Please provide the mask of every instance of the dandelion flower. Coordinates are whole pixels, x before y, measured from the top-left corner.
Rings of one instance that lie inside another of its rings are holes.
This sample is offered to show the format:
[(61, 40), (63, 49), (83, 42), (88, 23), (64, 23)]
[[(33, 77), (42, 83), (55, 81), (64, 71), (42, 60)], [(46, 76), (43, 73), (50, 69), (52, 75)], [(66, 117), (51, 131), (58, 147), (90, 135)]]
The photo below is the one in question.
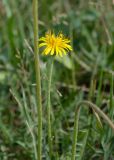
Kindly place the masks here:
[(46, 37), (41, 37), (40, 39), (40, 43), (39, 47), (45, 47), (43, 53), (43, 54), (48, 55), (57, 55), (63, 57), (61, 56), (66, 55), (67, 52), (72, 50), (72, 48), (70, 44), (69, 45), (70, 41), (70, 40), (64, 37), (65, 36), (61, 33), (60, 32), (57, 36), (53, 33), (49, 32), (47, 32), (45, 36)]

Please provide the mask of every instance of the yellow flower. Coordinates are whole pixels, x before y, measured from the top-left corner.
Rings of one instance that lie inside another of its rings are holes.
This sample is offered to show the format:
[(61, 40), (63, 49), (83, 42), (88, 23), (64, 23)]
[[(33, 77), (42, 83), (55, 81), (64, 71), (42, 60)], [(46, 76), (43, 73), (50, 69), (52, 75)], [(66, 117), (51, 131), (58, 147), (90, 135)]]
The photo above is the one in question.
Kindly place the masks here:
[(69, 45), (70, 41), (70, 40), (64, 37), (62, 33), (59, 33), (57, 36), (53, 33), (49, 32), (47, 33), (46, 33), (45, 37), (41, 37), (40, 39), (40, 43), (39, 47), (41, 47), (45, 46), (45, 48), (43, 52), (43, 54), (48, 55), (58, 55), (62, 57), (64, 54), (65, 56), (67, 52), (72, 50), (72, 48), (70, 44)]

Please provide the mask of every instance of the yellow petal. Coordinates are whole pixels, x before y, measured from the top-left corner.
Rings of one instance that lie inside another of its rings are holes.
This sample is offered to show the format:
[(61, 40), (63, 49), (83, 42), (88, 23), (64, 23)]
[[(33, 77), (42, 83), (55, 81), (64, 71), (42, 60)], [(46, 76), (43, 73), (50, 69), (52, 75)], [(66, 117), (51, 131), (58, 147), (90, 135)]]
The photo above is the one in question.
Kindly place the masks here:
[(58, 52), (61, 57), (63, 57), (63, 55), (60, 49), (59, 50)]
[(65, 49), (61, 48), (61, 50), (66, 56), (66, 52)]
[(57, 56), (59, 51), (57, 45), (56, 47), (56, 54)]
[(40, 47), (47, 45), (47, 43), (40, 43), (39, 46)]
[(54, 55), (54, 46), (51, 51), (51, 55)]
[(64, 44), (64, 48), (67, 49), (72, 50), (72, 47), (70, 45), (66, 44)]
[(43, 41), (46, 42), (46, 38), (45, 37), (41, 37), (39, 40), (39, 41)]
[(51, 49), (51, 47), (47, 47), (47, 49), (46, 47), (43, 53), (46, 55), (48, 55), (50, 53)]

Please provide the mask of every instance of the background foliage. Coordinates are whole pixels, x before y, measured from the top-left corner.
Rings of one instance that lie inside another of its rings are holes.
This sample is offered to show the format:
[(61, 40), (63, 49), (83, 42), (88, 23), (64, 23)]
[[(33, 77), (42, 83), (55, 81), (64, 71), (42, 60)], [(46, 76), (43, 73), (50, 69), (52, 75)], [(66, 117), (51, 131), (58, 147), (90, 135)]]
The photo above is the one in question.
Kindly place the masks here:
[[(87, 99), (95, 103), (113, 120), (114, 118), (113, 95), (113, 83), (114, 51), (114, 12), (113, 14), (114, 4), (112, 0), (99, 0), (101, 1), (93, 0), (62, 0), (55, 1), (51, 0), (39, 0), (39, 36), (43, 35), (49, 29), (53, 30), (57, 33), (61, 31), (67, 36), (71, 38), (71, 43), (73, 47), (73, 53), (70, 54), (62, 59), (56, 58), (54, 65), (53, 78), (51, 91), (52, 115), (53, 153), (53, 159), (58, 160), (69, 160), (71, 155), (72, 138), (74, 119), (74, 112), (77, 103), (83, 99)], [(37, 119), (35, 95), (35, 79), (34, 66), (33, 43), (33, 29), (32, 6), (32, 0), (10, 0), (1, 0), (0, 3), (0, 160), (36, 160), (36, 136)], [(82, 160), (114, 160), (114, 137), (111, 130), (96, 114), (97, 120), (93, 115), (92, 111), (83, 108), (81, 112), (79, 127), (77, 160)], [(41, 55), (42, 88), (43, 102), (43, 128), (44, 132), (43, 139), (43, 159), (49, 160), (48, 153), (46, 119), (47, 112), (46, 109), (46, 95), (48, 76), (46, 66), (48, 58)]]

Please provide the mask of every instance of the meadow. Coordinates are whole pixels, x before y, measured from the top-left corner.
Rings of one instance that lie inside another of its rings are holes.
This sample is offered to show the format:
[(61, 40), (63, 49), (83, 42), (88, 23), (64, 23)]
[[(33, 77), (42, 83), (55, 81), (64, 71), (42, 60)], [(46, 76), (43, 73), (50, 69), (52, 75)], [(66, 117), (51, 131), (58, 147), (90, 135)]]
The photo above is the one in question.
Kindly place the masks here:
[[(114, 74), (113, 70), (114, 66), (114, 0), (59, 0), (55, 1), (51, 0), (37, 0), (38, 4), (37, 6), (33, 5), (33, 0), (0, 0), (0, 160), (86, 160), (114, 160)], [(39, 41), (39, 37), (44, 37), (49, 30), (53, 32), (57, 35), (61, 33), (70, 40), (70, 43), (72, 50), (62, 57), (60, 56), (47, 56), (42, 53), (44, 48), (35, 47), (35, 37)], [(35, 67), (37, 48), (39, 51), (38, 55), (39, 59), (41, 90), (42, 99), (39, 98), (36, 89), (37, 85), (37, 64)], [(39, 107), (39, 103), (40, 99), (42, 106), (42, 115), (40, 114)], [(51, 58), (53, 58), (53, 69), (49, 67)], [(41, 120), (42, 122), (40, 129), (43, 131), (39, 132), (38, 123)], [(35, 18), (37, 18), (38, 25), (35, 29)], [(34, 9), (38, 10), (38, 18)], [(43, 139), (40, 139), (40, 133), (41, 133)], [(38, 34), (34, 34), (37, 33), (38, 28)]]

